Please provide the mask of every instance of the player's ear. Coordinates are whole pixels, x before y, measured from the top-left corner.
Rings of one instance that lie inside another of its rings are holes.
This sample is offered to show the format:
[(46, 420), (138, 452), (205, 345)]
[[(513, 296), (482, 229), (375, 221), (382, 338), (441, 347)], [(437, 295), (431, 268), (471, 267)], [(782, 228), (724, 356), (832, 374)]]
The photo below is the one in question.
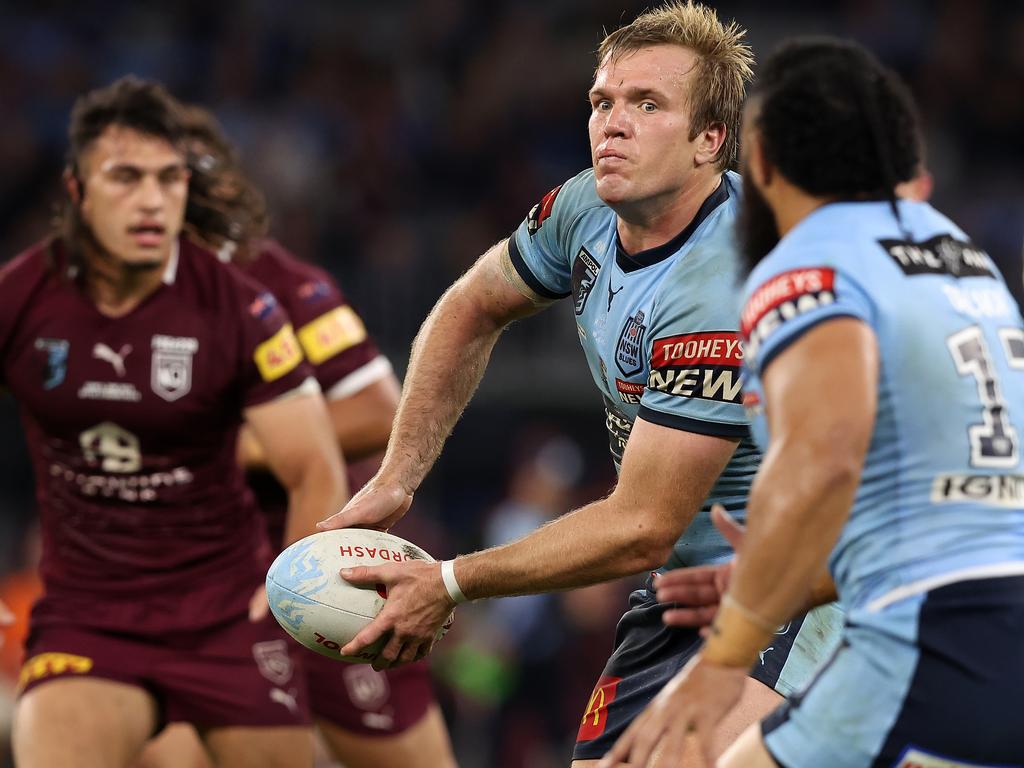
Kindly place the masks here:
[(726, 124), (722, 122), (711, 122), (697, 137), (697, 144), (695, 158), (695, 164), (700, 165), (715, 162), (726, 140), (727, 134)]
[(70, 200), (76, 206), (80, 204), (84, 195), (84, 190), (81, 181), (73, 167), (69, 166), (65, 168), (62, 176), (62, 180)]

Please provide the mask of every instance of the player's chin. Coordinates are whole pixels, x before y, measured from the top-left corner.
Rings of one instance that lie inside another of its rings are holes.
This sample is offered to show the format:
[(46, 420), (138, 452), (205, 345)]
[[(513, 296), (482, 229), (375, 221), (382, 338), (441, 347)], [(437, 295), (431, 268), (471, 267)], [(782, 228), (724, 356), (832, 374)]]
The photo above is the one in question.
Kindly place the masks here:
[(596, 190), (603, 202), (610, 206), (629, 202), (633, 196), (633, 185), (628, 179), (618, 173), (608, 172), (596, 174)]

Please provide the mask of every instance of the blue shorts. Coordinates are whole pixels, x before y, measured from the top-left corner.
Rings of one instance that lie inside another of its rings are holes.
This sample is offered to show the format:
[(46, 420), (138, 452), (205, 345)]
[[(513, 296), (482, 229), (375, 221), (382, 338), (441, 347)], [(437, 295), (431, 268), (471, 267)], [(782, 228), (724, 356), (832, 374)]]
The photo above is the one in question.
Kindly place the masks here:
[(905, 599), (875, 613), (854, 610), (849, 616), (841, 647), (803, 696), (793, 697), (761, 724), (767, 749), (782, 768), (1017, 768), (1024, 767), (1024, 716), (1021, 712), (1021, 697), (1024, 690), (1024, 576), (958, 582)]
[[(649, 578), (646, 588), (633, 592), (629, 599), (630, 607), (617, 626), (614, 650), (594, 689), (583, 716), (573, 754), (573, 760), (598, 759), (608, 751), (630, 723), (700, 648), (703, 642), (696, 630), (666, 626), (660, 617), (668, 605), (657, 603)], [(751, 669), (750, 676), (787, 697), (807, 686), (821, 665), (833, 652), (838, 642), (843, 621), (843, 613), (832, 604), (820, 608), (780, 628), (775, 638), (761, 653), (760, 661)]]

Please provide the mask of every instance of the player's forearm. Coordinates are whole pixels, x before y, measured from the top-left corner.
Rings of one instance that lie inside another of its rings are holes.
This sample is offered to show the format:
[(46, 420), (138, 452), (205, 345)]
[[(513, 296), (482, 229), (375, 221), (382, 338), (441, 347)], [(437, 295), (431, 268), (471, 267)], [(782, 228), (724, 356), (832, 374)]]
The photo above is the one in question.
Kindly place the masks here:
[(848, 516), (859, 482), (861, 463), (854, 453), (835, 451), (803, 441), (774, 443), (766, 456), (749, 500), (747, 533), (741, 557), (732, 578), (730, 591), (736, 599), (769, 621), (780, 624), (832, 594), (828, 583), (821, 576), (827, 573), (827, 559)]
[(644, 515), (642, 510), (623, 508), (613, 496), (593, 503), (561, 517), (513, 543), (457, 558), (455, 564), (455, 575), (464, 594), (471, 599), (535, 593), (575, 588), (607, 581), (660, 567), (668, 557), (678, 532)]
[(478, 385), (488, 362), (493, 347), (505, 326), (497, 322), (470, 297), (460, 280), (445, 294), (425, 321), (414, 343), (401, 399), (380, 475), (398, 483), (410, 493), (414, 492), (435, 462), (447, 438)]
[(299, 480), (288, 489), (289, 502), (284, 534), (284, 547), (317, 531), (316, 523), (341, 508), (349, 497), (349, 491), (342, 465), (335, 461), (310, 461), (305, 467)]

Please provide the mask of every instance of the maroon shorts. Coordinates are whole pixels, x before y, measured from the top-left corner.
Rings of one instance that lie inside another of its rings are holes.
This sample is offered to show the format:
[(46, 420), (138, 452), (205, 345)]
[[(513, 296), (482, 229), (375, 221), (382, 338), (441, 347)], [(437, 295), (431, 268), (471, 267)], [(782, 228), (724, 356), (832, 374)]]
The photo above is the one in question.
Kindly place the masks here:
[(272, 619), (253, 624), (243, 617), (206, 630), (149, 637), (115, 633), (82, 627), (58, 625), (33, 628), (26, 643), (26, 660), (18, 685), (21, 694), (50, 681), (76, 677), (102, 678), (137, 686), (153, 694), (160, 708), (161, 722), (186, 721), (201, 728), (233, 726), (300, 726), (310, 723), (306, 677)]
[(315, 719), (324, 720), (348, 732), (374, 736), (392, 736), (403, 732), (421, 720), (434, 700), (434, 696), (427, 664), (423, 661), (378, 673), (370, 665), (340, 662), (307, 650), (296, 644), (307, 678), (311, 708)]

